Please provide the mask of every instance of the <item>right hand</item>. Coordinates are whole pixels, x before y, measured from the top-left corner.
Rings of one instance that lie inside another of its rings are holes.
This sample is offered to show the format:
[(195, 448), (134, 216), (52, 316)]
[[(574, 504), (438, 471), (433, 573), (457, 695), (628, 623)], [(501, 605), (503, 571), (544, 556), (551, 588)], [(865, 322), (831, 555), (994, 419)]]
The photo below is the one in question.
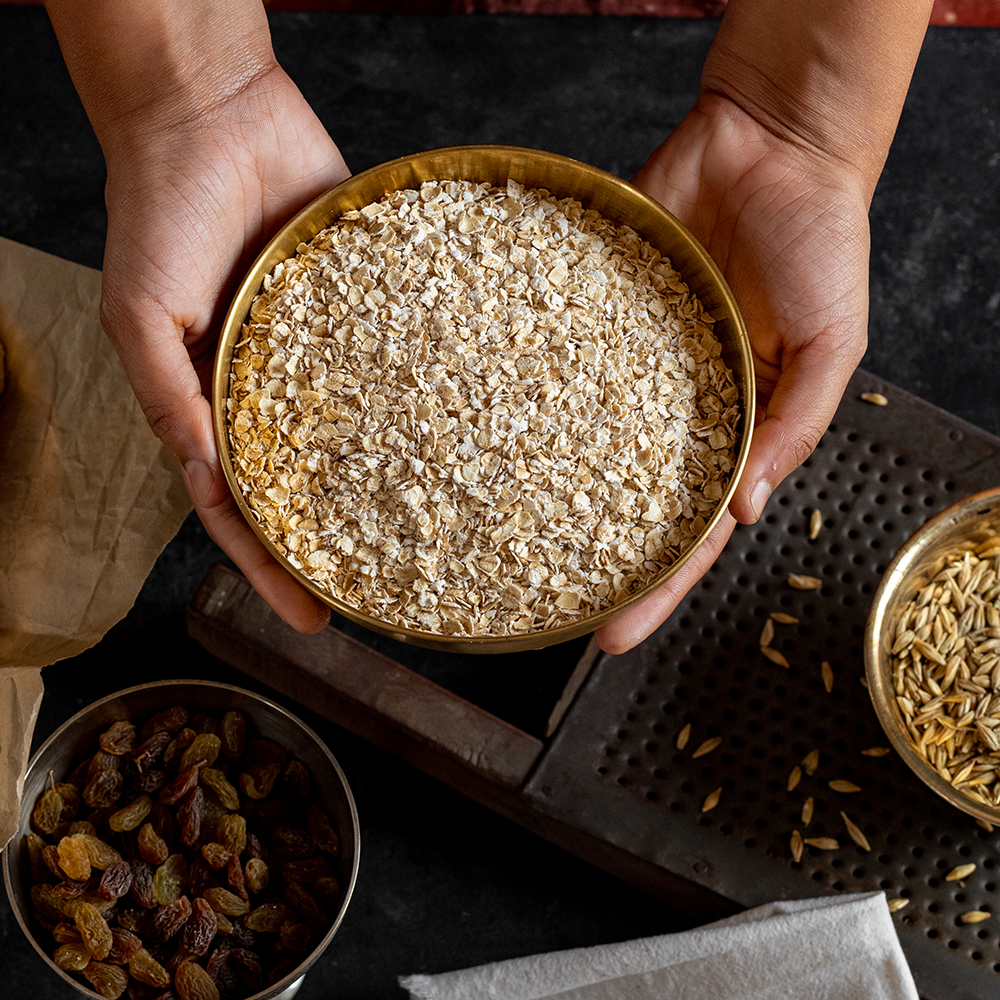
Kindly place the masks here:
[(302, 632), (317, 632), (329, 622), (329, 611), (272, 558), (239, 513), (223, 474), (213, 432), (210, 398), (211, 372), (220, 325), (235, 286), (272, 233), (302, 206), (350, 175), (339, 151), (294, 84), (275, 63), (207, 110), (172, 121), (157, 120), (117, 124), (110, 142), (106, 139), (108, 228), (103, 277), (102, 322), (121, 359), (136, 396), (154, 432), (179, 458), (192, 502), (210, 536), (229, 555), (259, 593), (284, 620)]

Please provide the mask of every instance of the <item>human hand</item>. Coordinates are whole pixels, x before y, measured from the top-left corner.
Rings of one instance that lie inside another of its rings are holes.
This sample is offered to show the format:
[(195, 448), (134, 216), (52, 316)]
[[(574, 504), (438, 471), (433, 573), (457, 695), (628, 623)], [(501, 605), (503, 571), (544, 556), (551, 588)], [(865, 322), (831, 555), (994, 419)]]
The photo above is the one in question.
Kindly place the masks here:
[(329, 623), (329, 609), (299, 584), (271, 557), (239, 513), (223, 475), (213, 433), (210, 399), (211, 372), (220, 325), (233, 289), (268, 238), (295, 211), (350, 174), (335, 145), (291, 80), (275, 63), (220, 101), (194, 115), (138, 117), (101, 129), (108, 167), (107, 191), (108, 221), (101, 317), (152, 429), (179, 458), (194, 506), (209, 534), (222, 547), (276, 612), (301, 632), (315, 632)]
[(758, 410), (747, 464), (727, 512), (687, 565), (653, 594), (595, 632), (603, 650), (620, 654), (638, 643), (659, 626), (719, 555), (736, 524), (756, 522), (774, 488), (810, 455), (833, 416), (848, 381), (865, 352), (867, 336), (869, 230), (867, 212), (870, 193), (864, 176), (846, 163), (772, 131), (722, 95), (703, 94), (694, 108), (633, 179), (635, 184), (674, 213), (702, 243), (723, 272), (739, 304), (750, 338), (756, 376)]

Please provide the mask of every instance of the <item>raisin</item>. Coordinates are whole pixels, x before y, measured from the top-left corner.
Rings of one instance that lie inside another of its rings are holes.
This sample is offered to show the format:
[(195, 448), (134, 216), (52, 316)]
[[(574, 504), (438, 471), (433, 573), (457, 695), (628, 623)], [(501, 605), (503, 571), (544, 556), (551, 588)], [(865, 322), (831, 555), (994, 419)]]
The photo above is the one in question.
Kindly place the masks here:
[(246, 846), (247, 840), (247, 827), (246, 820), (242, 815), (230, 814), (219, 820), (216, 827), (216, 839), (230, 854), (241, 855)]
[(74, 914), (74, 920), (77, 928), (80, 933), (82, 942), (95, 960), (100, 961), (106, 957), (111, 947), (112, 941), (111, 931), (105, 919), (90, 902), (80, 902)]
[(48, 873), (48, 867), (43, 856), (43, 852), (47, 843), (36, 833), (29, 831), (23, 838), (28, 853), (32, 879), (36, 882), (46, 880)]
[(93, 809), (102, 809), (114, 805), (120, 796), (124, 786), (124, 778), (120, 771), (104, 768), (94, 772), (83, 791), (83, 799), (86, 804)]
[(65, 880), (55, 886), (53, 890), (56, 896), (64, 900), (76, 899), (88, 892), (91, 887), (89, 881), (83, 881)]
[(317, 930), (324, 929), (329, 922), (326, 915), (316, 898), (298, 883), (292, 882), (286, 886), (284, 896), (286, 901), (298, 914), (301, 920)]
[(79, 944), (82, 940), (79, 932), (75, 925), (61, 921), (54, 926), (52, 930), (52, 934), (55, 941), (60, 944), (71, 943)]
[(272, 836), (272, 845), (275, 853), (282, 859), (291, 860), (310, 857), (316, 853), (316, 845), (311, 835), (305, 831), (287, 825), (283, 825), (276, 828)]
[(123, 860), (107, 868), (101, 878), (97, 890), (98, 895), (105, 899), (116, 900), (127, 894), (131, 888), (133, 881), (133, 872), (131, 863)]
[(182, 771), (161, 789), (158, 796), (158, 803), (168, 806), (175, 805), (191, 792), (198, 782), (198, 767), (191, 767)]
[(189, 887), (191, 895), (199, 896), (203, 895), (206, 889), (217, 887), (221, 884), (213, 871), (202, 858), (195, 858), (189, 868)]
[(142, 948), (142, 942), (133, 932), (116, 926), (112, 931), (112, 946), (105, 960), (110, 964), (119, 965), (125, 965), (133, 953)]
[(242, 713), (232, 709), (223, 716), (218, 731), (220, 737), (222, 753), (231, 761), (237, 761), (242, 757), (246, 744), (246, 719)]
[(208, 767), (203, 767), (200, 774), (200, 782), (211, 794), (212, 798), (225, 809), (232, 811), (239, 809), (240, 803), (237, 790), (220, 770)]
[(195, 737), (191, 744), (184, 750), (178, 770), (185, 770), (196, 765), (210, 765), (214, 763), (219, 754), (221, 747), (221, 742), (218, 736), (210, 733), (202, 733)]
[(215, 870), (219, 870), (225, 867), (231, 856), (229, 851), (225, 849), (222, 845), (216, 842), (210, 842), (203, 845), (201, 849), (202, 856), (211, 868)]
[(152, 768), (135, 776), (128, 786), (133, 793), (152, 795), (160, 791), (166, 782), (168, 776), (166, 771)]
[(235, 948), (242, 948), (252, 951), (256, 951), (258, 947), (258, 934), (249, 928), (245, 926), (245, 917), (232, 920), (231, 945)]
[(122, 856), (116, 849), (100, 838), (81, 833), (74, 835), (74, 839), (80, 840), (87, 849), (92, 868), (104, 870), (122, 860)]
[(248, 903), (232, 892), (222, 887), (207, 889), (202, 896), (207, 900), (214, 910), (221, 912), (229, 916), (241, 916), (247, 913), (249, 909)]
[(263, 985), (263, 977), (260, 958), (254, 951), (243, 947), (233, 948), (230, 954), (245, 988), (252, 992), (259, 992)]
[(195, 730), (197, 734), (216, 734), (218, 727), (218, 719), (214, 716), (209, 715), (203, 712), (192, 713), (188, 725)]
[(152, 716), (141, 728), (139, 738), (144, 741), (148, 739), (158, 732), (164, 732), (171, 734), (182, 728), (187, 722), (189, 718), (189, 711), (182, 706), (176, 705)]
[(290, 805), (287, 799), (281, 798), (273, 798), (260, 802), (258, 810), (258, 818), (262, 825), (270, 829), (287, 822), (291, 815)]
[(290, 907), (280, 902), (269, 902), (256, 907), (247, 914), (244, 922), (247, 927), (254, 931), (276, 934), (280, 932), (282, 925), (287, 922), (295, 919), (296, 915)]
[(163, 864), (158, 867), (153, 877), (153, 889), (157, 900), (161, 906), (169, 904), (181, 896), (187, 884), (188, 878), (188, 864), (183, 855), (176, 853), (170, 855)]
[(264, 799), (269, 795), (280, 772), (281, 768), (280, 764), (273, 763), (255, 765), (239, 775), (239, 785), (244, 794), (253, 799)]
[(111, 727), (99, 736), (99, 743), (102, 751), (109, 754), (122, 755), (130, 753), (135, 747), (137, 742), (137, 734), (136, 727), (130, 722), (122, 720), (114, 722)]
[(281, 926), (279, 937), (282, 945), (289, 950), (300, 952), (312, 950), (319, 939), (318, 931), (304, 922), (288, 921)]
[(59, 969), (66, 971), (82, 971), (92, 960), (90, 953), (82, 943), (66, 943), (57, 948), (52, 957), (55, 964)]
[(129, 863), (132, 871), (132, 883), (129, 890), (129, 897), (139, 906), (149, 910), (159, 905), (154, 888), (154, 868), (148, 863), (141, 861), (133, 861)]
[(250, 858), (263, 859), (264, 855), (263, 847), (259, 838), (255, 833), (248, 832), (246, 839), (246, 846), (245, 850)]
[(177, 821), (181, 824), (180, 843), (185, 847), (192, 847), (199, 841), (204, 810), (204, 794), (201, 786), (195, 786), (177, 809)]
[(194, 740), (197, 735), (193, 729), (189, 728), (184, 728), (168, 745), (165, 750), (163, 756), (163, 765), (168, 768), (172, 767)]
[(269, 880), (269, 868), (265, 861), (259, 858), (249, 858), (245, 865), (244, 876), (245, 884), (250, 891), (256, 894), (263, 892), (266, 888)]
[(181, 896), (172, 902), (159, 908), (153, 915), (147, 930), (147, 937), (153, 941), (160, 942), (166, 941), (175, 935), (192, 915), (192, 905), (187, 896)]
[(206, 899), (198, 898), (192, 902), (193, 913), (182, 930), (178, 948), (180, 954), (186, 957), (199, 958), (206, 954), (217, 932), (218, 924), (216, 913)]
[(92, 961), (82, 971), (83, 976), (88, 980), (95, 991), (106, 1000), (117, 1000), (125, 991), (128, 981), (127, 974), (119, 967), (102, 963), (98, 961)]
[(148, 794), (143, 794), (129, 805), (112, 814), (107, 823), (113, 832), (133, 831), (145, 820), (152, 808), (152, 800)]
[(166, 843), (150, 823), (145, 823), (142, 827), (137, 838), (137, 846), (143, 861), (153, 865), (161, 865), (169, 855), (169, 850)]
[(85, 881), (89, 878), (91, 871), (91, 864), (89, 854), (86, 847), (82, 841), (76, 837), (62, 837), (58, 844), (59, 866), (69, 879)]
[(239, 858), (235, 855), (231, 855), (226, 867), (228, 885), (231, 891), (245, 901), (249, 902), (242, 865)]
[(255, 765), (276, 763), (283, 766), (288, 758), (287, 752), (279, 745), (273, 741), (265, 739), (252, 739), (247, 742), (244, 763), (248, 768)]
[(129, 908), (118, 911), (118, 926), (141, 936), (145, 934), (151, 917), (149, 910), (136, 908)]
[(70, 803), (54, 788), (48, 788), (38, 799), (32, 813), (32, 824), (38, 833), (50, 835), (62, 824), (69, 821), (76, 810), (70, 808)]
[(326, 813), (314, 804), (306, 807), (306, 820), (309, 831), (319, 849), (335, 856), (339, 856), (340, 840), (337, 832)]
[(79, 834), (85, 834), (91, 837), (97, 838), (97, 830), (92, 822), (85, 820), (77, 820), (70, 823), (67, 830), (67, 835), (72, 836)]
[(241, 991), (242, 985), (235, 968), (235, 963), (230, 958), (232, 951), (231, 949), (216, 948), (206, 963), (206, 970), (222, 995), (231, 996)]
[(332, 874), (329, 863), (324, 855), (318, 855), (311, 858), (286, 862), (282, 867), (281, 871), (286, 882), (296, 881), (301, 882), (308, 882)]
[(98, 770), (120, 770), (121, 760), (120, 755), (99, 749), (87, 762), (86, 771), (86, 778), (89, 780)]
[(168, 843), (176, 837), (176, 825), (172, 812), (167, 806), (157, 803), (153, 807), (147, 820), (158, 835)]
[(161, 988), (169, 986), (171, 982), (171, 976), (163, 966), (145, 949), (141, 947), (130, 954), (128, 961), (129, 973), (137, 980), (148, 985)]
[(179, 965), (174, 976), (174, 985), (180, 1000), (220, 1000), (220, 991), (206, 970), (193, 961), (186, 961)]
[(66, 918), (74, 919), (79, 906), (85, 903), (92, 907), (101, 915), (107, 917), (112, 916), (115, 908), (115, 901), (110, 901), (102, 898), (90, 890), (81, 896), (74, 899), (66, 900), (63, 905)]
[(229, 918), (224, 914), (216, 913), (217, 927), (217, 934), (230, 935), (233, 931), (233, 925)]
[(31, 887), (30, 894), (32, 903), (39, 916), (44, 920), (56, 923), (62, 921), (66, 915), (65, 902), (56, 895), (52, 886), (45, 883), (36, 883)]
[(145, 772), (156, 766), (160, 761), (166, 748), (172, 740), (168, 732), (160, 731), (155, 733), (137, 745), (129, 756), (141, 773)]
[(310, 786), (310, 778), (308, 770), (301, 761), (292, 758), (286, 766), (283, 777), (283, 782), (286, 794), (293, 799), (304, 799), (308, 794)]
[(57, 846), (53, 845), (46, 845), (43, 849), (41, 854), (42, 860), (48, 870), (58, 879), (62, 879), (66, 876), (59, 865), (59, 855)]

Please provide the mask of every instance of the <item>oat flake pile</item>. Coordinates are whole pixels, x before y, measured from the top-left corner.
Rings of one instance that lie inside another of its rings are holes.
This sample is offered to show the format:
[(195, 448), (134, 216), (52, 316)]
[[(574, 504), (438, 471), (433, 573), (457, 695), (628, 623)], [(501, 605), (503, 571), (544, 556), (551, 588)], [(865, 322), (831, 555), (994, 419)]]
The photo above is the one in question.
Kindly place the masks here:
[(430, 182), (345, 215), (266, 277), (234, 354), (228, 419), (236, 474), (247, 503), (276, 547), (315, 583), (354, 608), (389, 624), (443, 635), (508, 635), (554, 627), (592, 614), (641, 588), (693, 542), (719, 504), (734, 466), (739, 395), (711, 328), (712, 319), (658, 250), (571, 199), (555, 201), (546, 191), (463, 182)]

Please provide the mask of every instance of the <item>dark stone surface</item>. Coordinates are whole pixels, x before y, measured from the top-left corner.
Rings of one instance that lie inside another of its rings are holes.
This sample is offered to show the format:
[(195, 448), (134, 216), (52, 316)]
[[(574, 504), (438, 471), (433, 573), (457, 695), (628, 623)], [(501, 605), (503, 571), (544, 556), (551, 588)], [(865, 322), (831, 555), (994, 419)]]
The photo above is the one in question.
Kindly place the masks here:
[[(696, 93), (700, 67), (715, 28), (714, 22), (629, 19), (360, 16), (272, 14), (276, 50), (356, 170), (413, 150), (466, 142), (509, 142), (562, 152), (628, 177), (682, 117)], [(362, 818), (362, 867), (357, 891), (343, 927), (298, 996), (303, 1000), (333, 996), (360, 1000), (396, 996), (395, 976), (418, 971), (442, 971), (508, 957), (677, 930), (692, 921), (437, 784), (296, 708), (327, 739), (353, 782)], [(1000, 200), (1000, 32), (938, 28), (928, 38), (898, 135), (872, 207), (871, 344), (864, 364), (869, 370), (996, 434), (1000, 432)], [(0, 234), (94, 267), (101, 265), (104, 231), (102, 158), (42, 10), (2, 6), (0, 10), (0, 106), (8, 135), (0, 161)], [(143, 679), (202, 675), (249, 686), (242, 676), (212, 660), (185, 637), (183, 612), (200, 579), (219, 553), (192, 518), (159, 560), (130, 614), (93, 651), (45, 670), (47, 689), (35, 743), (90, 700)], [(424, 653), (407, 652), (411, 665), (529, 728), (576, 650), (554, 653), (551, 666), (493, 661), (448, 665)], [(0, 906), (0, 971), (6, 996), (71, 997), (26, 943), (5, 900)]]

